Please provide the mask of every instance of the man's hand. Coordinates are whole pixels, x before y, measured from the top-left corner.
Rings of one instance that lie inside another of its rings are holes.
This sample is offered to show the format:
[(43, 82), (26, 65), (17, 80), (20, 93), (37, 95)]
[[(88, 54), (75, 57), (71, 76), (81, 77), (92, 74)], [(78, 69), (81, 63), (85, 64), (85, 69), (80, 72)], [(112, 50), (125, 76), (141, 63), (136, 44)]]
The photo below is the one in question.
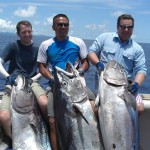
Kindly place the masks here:
[(84, 69), (80, 68), (79, 67), (78, 71), (81, 76), (83, 76), (85, 72)]
[(17, 86), (17, 84), (14, 77), (10, 76), (8, 76), (6, 80), (6, 85), (8, 85), (8, 84), (12, 86), (15, 85), (13, 86)]
[(104, 69), (104, 65), (100, 60), (96, 65), (98, 72), (101, 73)]
[(139, 84), (137, 82), (133, 82), (129, 88), (128, 90), (133, 94), (137, 93), (139, 89)]

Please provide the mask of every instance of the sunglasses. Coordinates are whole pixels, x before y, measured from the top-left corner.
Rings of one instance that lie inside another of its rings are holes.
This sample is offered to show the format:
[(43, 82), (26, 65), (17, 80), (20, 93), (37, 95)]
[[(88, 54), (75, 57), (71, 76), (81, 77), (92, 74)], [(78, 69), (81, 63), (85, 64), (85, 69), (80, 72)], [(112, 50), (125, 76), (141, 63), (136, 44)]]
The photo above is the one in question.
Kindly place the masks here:
[(56, 23), (56, 26), (59, 27), (68, 27), (69, 25), (69, 23)]
[(122, 30), (126, 30), (126, 29), (130, 30), (133, 29), (133, 26), (120, 25), (119, 25)]

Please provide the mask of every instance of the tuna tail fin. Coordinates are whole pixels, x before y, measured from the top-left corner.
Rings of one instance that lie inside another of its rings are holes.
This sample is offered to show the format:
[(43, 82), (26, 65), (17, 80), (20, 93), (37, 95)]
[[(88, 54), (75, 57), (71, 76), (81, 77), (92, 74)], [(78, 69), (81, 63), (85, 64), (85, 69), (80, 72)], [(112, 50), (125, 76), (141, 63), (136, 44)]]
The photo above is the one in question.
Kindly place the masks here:
[(74, 108), (76, 112), (80, 114), (87, 124), (89, 124), (89, 123), (85, 117), (84, 117), (82, 109), (78, 104), (73, 104), (73, 108)]

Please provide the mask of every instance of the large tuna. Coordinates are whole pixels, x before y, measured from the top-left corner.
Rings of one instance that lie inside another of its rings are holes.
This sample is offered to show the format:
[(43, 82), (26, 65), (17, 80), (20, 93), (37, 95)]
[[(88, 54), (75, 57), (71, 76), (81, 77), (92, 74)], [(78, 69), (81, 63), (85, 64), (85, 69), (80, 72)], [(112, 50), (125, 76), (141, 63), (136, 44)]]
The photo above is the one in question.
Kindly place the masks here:
[(127, 78), (122, 67), (115, 61), (110, 61), (106, 66), (104, 70), (105, 71), (101, 73), (99, 80), (99, 85), (98, 94), (95, 103), (95, 105), (99, 107), (99, 116), (100, 126), (104, 143), (105, 150), (137, 150), (139, 146), (138, 131), (138, 116), (135, 97), (129, 93), (127, 89), (128, 87), (128, 83)]
[(48, 133), (45, 122), (44, 121), (38, 106), (34, 95), (31, 89), (30, 83), (31, 80), (19, 75), (16, 79), (17, 85), (18, 86), (13, 86), (11, 96), (12, 124), (12, 134), (13, 146), (13, 150), (51, 150), (51, 147), (49, 141)]
[(98, 124), (94, 113), (91, 107), (88, 97), (86, 88), (83, 83), (82, 83), (79, 75), (77, 70), (69, 63), (68, 63), (67, 67), (67, 71), (65, 71), (57, 67), (56, 66), (54, 76), (55, 78), (54, 99), (56, 123), (57, 124), (58, 134), (61, 150), (101, 150), (102, 148), (100, 137), (98, 129)]

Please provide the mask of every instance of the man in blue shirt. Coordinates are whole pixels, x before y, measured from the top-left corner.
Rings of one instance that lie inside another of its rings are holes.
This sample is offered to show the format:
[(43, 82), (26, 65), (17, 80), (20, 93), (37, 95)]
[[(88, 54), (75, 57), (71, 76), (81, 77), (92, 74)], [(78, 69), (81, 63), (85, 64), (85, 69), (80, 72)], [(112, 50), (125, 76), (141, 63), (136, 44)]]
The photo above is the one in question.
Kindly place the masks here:
[(121, 64), (123, 66), (128, 79), (132, 81), (131, 86), (129, 90), (132, 93), (137, 95), (136, 97), (138, 109), (140, 114), (144, 110), (144, 106), (142, 102), (142, 99), (139, 97), (138, 90), (145, 78), (147, 70), (145, 62), (145, 57), (144, 52), (141, 46), (132, 39), (131, 38), (133, 32), (134, 26), (134, 19), (131, 15), (127, 14), (124, 14), (118, 17), (117, 26), (117, 32), (115, 33), (104, 33), (97, 37), (92, 45), (89, 49), (88, 54), (88, 58), (92, 64), (96, 66), (99, 71), (105, 70), (104, 69), (104, 65), (111, 60), (115, 60)]
[[(69, 26), (69, 20), (67, 16), (63, 14), (57, 14), (53, 19), (53, 23), (52, 27), (55, 32), (55, 37), (42, 42), (39, 49), (37, 61), (39, 62), (39, 69), (41, 74), (48, 79), (49, 79), (49, 82), (50, 86), (53, 86), (54, 80), (53, 75), (54, 67), (56, 66), (61, 68), (65, 70), (67, 62), (71, 62), (78, 69), (79, 73), (83, 75), (85, 71), (89, 68), (89, 64), (87, 60), (87, 49), (85, 44), (82, 39), (70, 36), (68, 36)], [(48, 107), (48, 111), (50, 130), (50, 136), (52, 147), (53, 149), (57, 150), (58, 148), (55, 124), (55, 121), (53, 109), (53, 96), (51, 92), (50, 95)], [(89, 99), (91, 100), (95, 99), (95, 96), (87, 87)], [(51, 67), (52, 71), (50, 71), (47, 67), (47, 62)], [(93, 101), (90, 102), (93, 104)], [(80, 66), (78, 65), (81, 64)]]

